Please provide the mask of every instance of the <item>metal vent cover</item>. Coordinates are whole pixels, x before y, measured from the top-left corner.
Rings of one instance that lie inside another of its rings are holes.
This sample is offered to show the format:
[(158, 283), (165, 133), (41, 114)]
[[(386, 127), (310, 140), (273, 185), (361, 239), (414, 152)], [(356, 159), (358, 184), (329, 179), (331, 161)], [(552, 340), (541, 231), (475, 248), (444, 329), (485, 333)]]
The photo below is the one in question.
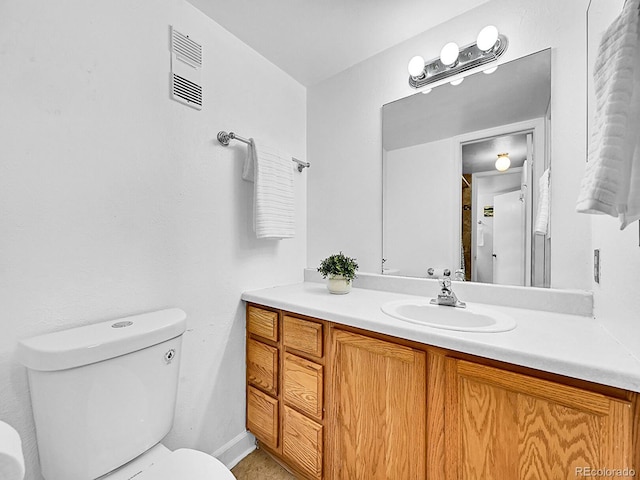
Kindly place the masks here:
[(187, 35), (182, 34), (171, 26), (171, 95), (172, 99), (196, 109), (202, 110), (202, 91), (201, 78), (202, 56), (202, 45), (196, 42)]
[(202, 46), (187, 36), (179, 32), (172, 27), (172, 51), (177, 55), (179, 59), (191, 64), (191, 65), (199, 69), (202, 65)]

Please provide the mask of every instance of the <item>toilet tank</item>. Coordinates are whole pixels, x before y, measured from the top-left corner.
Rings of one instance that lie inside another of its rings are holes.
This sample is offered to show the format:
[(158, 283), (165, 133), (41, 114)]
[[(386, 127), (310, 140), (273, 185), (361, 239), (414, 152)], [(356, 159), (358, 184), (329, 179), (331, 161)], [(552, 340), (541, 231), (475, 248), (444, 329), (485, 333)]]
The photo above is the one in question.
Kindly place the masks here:
[(21, 341), (18, 346), (19, 359), (27, 367), (42, 474), (46, 480), (92, 480), (113, 470), (138, 456), (159, 442), (171, 430), (176, 399), (181, 353), (181, 337), (185, 330), (186, 315), (181, 309), (167, 309), (42, 335)]

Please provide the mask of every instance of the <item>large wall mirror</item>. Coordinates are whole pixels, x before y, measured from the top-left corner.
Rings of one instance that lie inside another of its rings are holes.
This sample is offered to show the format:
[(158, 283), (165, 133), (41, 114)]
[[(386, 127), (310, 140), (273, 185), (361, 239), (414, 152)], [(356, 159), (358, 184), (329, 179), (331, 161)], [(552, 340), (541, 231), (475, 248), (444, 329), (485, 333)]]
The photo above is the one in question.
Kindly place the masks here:
[(549, 49), (500, 65), (492, 74), (482, 72), (467, 76), (460, 85), (445, 84), (382, 106), (383, 182), (383, 274), (428, 278), (428, 269), (450, 269), (460, 279), (488, 283), (533, 286), (550, 286), (550, 248), (548, 196), (550, 157), (549, 143), (551, 80), (551, 53)]

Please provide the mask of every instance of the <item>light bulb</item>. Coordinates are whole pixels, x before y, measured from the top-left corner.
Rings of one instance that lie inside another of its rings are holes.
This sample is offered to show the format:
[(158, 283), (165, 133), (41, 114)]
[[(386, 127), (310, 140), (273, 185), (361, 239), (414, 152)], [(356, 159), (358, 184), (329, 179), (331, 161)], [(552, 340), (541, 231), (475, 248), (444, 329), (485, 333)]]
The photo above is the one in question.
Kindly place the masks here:
[(461, 78), (451, 81), (450, 84), (454, 86), (460, 85), (464, 80), (464, 77), (461, 77)]
[(459, 52), (459, 46), (454, 42), (450, 42), (445, 45), (442, 49), (440, 55), (440, 59), (442, 63), (446, 66), (453, 66), (458, 58)]
[(476, 43), (478, 48), (483, 51), (487, 51), (491, 49), (496, 43), (498, 39), (499, 33), (497, 27), (490, 25), (483, 28), (478, 34)]
[(511, 162), (509, 158), (507, 153), (497, 154), (497, 159), (495, 163), (495, 167), (498, 171), (503, 172), (509, 169)]
[(498, 66), (496, 66), (483, 70), (484, 75), (485, 74), (490, 74), (495, 72), (498, 68)]
[(429, 94), (432, 90), (432, 88), (429, 88), (424, 90), (420, 93), (425, 94)]
[(419, 56), (415, 56), (411, 58), (408, 64), (408, 70), (409, 74), (413, 77), (420, 77), (423, 73), (425, 65), (425, 61), (423, 57)]

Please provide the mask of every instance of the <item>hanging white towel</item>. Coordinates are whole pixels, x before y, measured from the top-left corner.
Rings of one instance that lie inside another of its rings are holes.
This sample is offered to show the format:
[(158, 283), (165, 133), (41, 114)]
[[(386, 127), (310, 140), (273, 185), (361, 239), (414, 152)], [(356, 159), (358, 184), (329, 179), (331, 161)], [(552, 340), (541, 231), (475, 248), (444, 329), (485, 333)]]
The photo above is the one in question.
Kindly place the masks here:
[(548, 231), (549, 218), (550, 214), (550, 170), (546, 169), (539, 179), (539, 190), (536, 221), (535, 224), (535, 234), (547, 235)]
[(256, 145), (255, 139), (250, 140), (242, 176), (245, 180), (254, 182), (254, 229), (257, 238), (292, 238), (295, 234), (295, 211), (293, 183), (293, 166), (290, 155), (263, 144)]
[(577, 205), (577, 211), (584, 213), (604, 213), (619, 218), (622, 229), (635, 220), (640, 219), (640, 154), (639, 150), (640, 114), (640, 21), (639, 12), (640, 0), (627, 0), (622, 12), (606, 31), (601, 42), (594, 70), (594, 82), (596, 98), (596, 109), (586, 168)]

